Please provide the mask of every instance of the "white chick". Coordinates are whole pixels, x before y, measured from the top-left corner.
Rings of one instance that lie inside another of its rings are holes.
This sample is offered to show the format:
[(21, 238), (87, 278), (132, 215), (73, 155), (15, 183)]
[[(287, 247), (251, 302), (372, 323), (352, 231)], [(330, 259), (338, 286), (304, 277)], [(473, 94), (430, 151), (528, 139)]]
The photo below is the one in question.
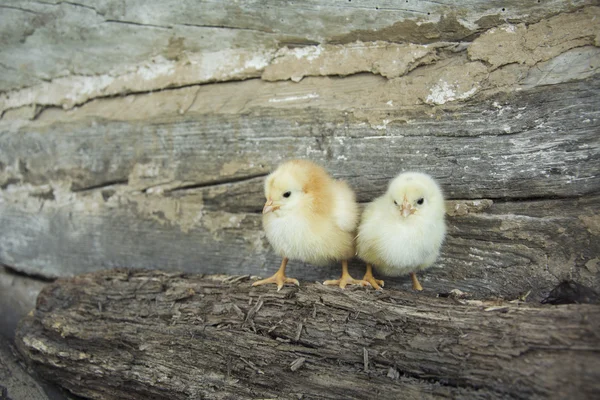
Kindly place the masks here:
[(276, 252), (283, 257), (280, 268), (272, 277), (255, 282), (252, 286), (275, 283), (279, 291), (286, 282), (299, 285), (298, 280), (286, 277), (285, 272), (288, 259), (299, 260), (317, 265), (323, 265), (336, 261), (341, 261), (343, 270), (341, 279), (323, 282), (329, 285), (338, 285), (342, 288), (349, 284), (368, 284), (360, 280), (354, 280), (347, 272), (347, 260), (355, 255), (354, 236), (358, 219), (358, 209), (353, 192), (345, 182), (333, 179), (323, 168), (309, 161), (303, 160), (292, 160), (281, 165), (265, 179), (265, 196), (267, 200), (263, 209), (263, 225), (268, 239)]
[(401, 174), (391, 181), (386, 193), (369, 204), (364, 211), (358, 231), (357, 242), (357, 255), (367, 263), (367, 270), (363, 279), (377, 289), (383, 286), (383, 282), (374, 278), (372, 274), (372, 264), (382, 274), (390, 276), (398, 276), (410, 273), (414, 290), (423, 290), (414, 272), (427, 268), (433, 264), (439, 255), (446, 231), (444, 219), (445, 207), (442, 191), (436, 182), (427, 173), (407, 172)]

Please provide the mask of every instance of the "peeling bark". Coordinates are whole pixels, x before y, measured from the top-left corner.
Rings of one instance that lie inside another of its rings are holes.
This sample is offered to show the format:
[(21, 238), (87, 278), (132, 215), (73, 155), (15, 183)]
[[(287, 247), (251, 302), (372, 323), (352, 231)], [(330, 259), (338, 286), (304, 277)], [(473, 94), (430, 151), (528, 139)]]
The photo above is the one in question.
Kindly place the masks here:
[(252, 288), (246, 277), (202, 277), (151, 271), (114, 270), (56, 281), (41, 292), (34, 313), (23, 320), (17, 334), (18, 347), (39, 374), (81, 396), (98, 399), (171, 398), (299, 398), (429, 398), (589, 398), (600, 390), (600, 347), (597, 332), (600, 327), (600, 307), (591, 305), (535, 306), (520, 303), (488, 302), (479, 307), (459, 305), (451, 298), (442, 299), (408, 292), (344, 290), (313, 284), (284, 288), (280, 293), (270, 288)]

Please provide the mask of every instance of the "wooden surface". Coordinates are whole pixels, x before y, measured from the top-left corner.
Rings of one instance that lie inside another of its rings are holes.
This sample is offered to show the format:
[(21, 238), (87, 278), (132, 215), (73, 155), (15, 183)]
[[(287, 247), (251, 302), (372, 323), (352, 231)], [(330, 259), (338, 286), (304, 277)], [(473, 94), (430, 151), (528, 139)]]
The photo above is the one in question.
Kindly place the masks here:
[[(186, 54), (196, 61), (195, 55), (208, 54), (223, 65), (207, 66), (187, 84), (236, 77), (235, 67), (244, 67), (245, 59), (239, 64), (234, 60), (228, 60), (218, 53), (234, 49), (233, 56), (245, 54), (249, 60), (260, 49), (275, 50), (286, 45), (295, 46), (377, 40), (424, 43), (465, 40), (508, 19), (514, 23), (532, 23), (561, 12), (571, 11), (596, 2), (577, 0), (568, 3), (558, 0), (535, 2), (506, 1), (498, 5), (482, 0), (470, 2), (468, 7), (456, 0), (428, 1), (344, 1), (326, 5), (314, 0), (283, 2), (276, 0), (262, 0), (244, 4), (234, 1), (182, 1), (172, 0), (157, 2), (136, 1), (124, 2), (110, 0), (99, 3), (87, 1), (30, 1), (8, 0), (2, 3), (0, 34), (3, 46), (0, 50), (0, 92), (32, 87), (65, 78), (75, 78), (70, 82), (78, 82), (78, 78), (121, 76), (152, 60), (160, 65), (175, 65)], [(252, 76), (253, 68), (243, 69), (236, 74), (241, 77)], [(38, 100), (52, 104), (53, 93), (47, 93)], [(169, 86), (169, 82), (153, 83), (155, 89)], [(73, 104), (65, 98), (60, 103)], [(207, 68), (215, 72), (211, 75), (206, 73)], [(80, 87), (78, 92), (84, 92), (87, 87)]]
[(21, 399), (44, 400), (55, 399), (52, 397), (48, 397), (43, 388), (33, 377), (28, 374), (24, 363), (16, 350), (5, 337), (0, 336), (0, 399), (7, 400), (13, 399), (16, 400)]
[[(390, 126), (384, 133), (362, 122), (343, 120), (343, 113), (327, 114), (314, 110), (256, 112), (245, 115), (206, 115), (196, 118), (187, 115), (136, 122), (68, 122), (21, 129), (18, 134), (6, 133), (0, 137), (4, 165), (20, 164), (21, 181), (5, 190), (0, 221), (5, 228), (0, 236), (0, 256), (3, 262), (26, 272), (57, 276), (116, 266), (166, 268), (194, 272), (265, 275), (275, 272), (280, 260), (273, 254), (262, 230), (260, 212), (263, 202), (262, 177), (282, 159), (302, 154), (323, 163), (337, 177), (347, 179), (364, 203), (383, 192), (389, 179), (403, 169), (425, 170), (438, 178), (449, 200), (449, 235), (438, 264), (424, 274), (425, 288), (444, 293), (456, 287), (482, 297), (501, 295), (513, 298), (530, 290), (538, 300), (562, 279), (571, 278), (598, 288), (598, 197), (600, 160), (597, 155), (599, 121), (597, 104), (600, 80), (592, 80), (546, 87), (465, 106), (452, 112), (414, 114), (408, 123)], [(322, 268), (291, 262), (290, 274), (306, 281), (330, 279), (339, 274), (338, 267)], [(409, 287), (408, 279), (388, 280), (388, 287)], [(497, 102), (510, 105), (499, 112)], [(355, 275), (363, 272), (356, 261)]]
[(279, 292), (267, 287), (252, 288), (247, 278), (171, 274), (154, 271), (115, 270), (59, 280), (45, 288), (38, 299), (35, 312), (23, 320), (16, 335), (19, 348), (39, 374), (81, 396), (98, 399), (262, 398), (394, 399), (399, 398), (590, 398), (600, 390), (600, 342), (597, 335), (600, 324), (600, 307), (591, 305), (547, 306), (502, 302), (471, 302), (400, 291), (345, 290), (315, 284), (286, 288)]
[[(569, 279), (600, 289), (600, 176), (599, 105), (600, 99), (600, 9), (595, 1), (503, 2), (474, 1), (465, 6), (456, 1), (341, 2), (325, 7), (313, 1), (277, 2), (262, 0), (242, 5), (236, 2), (128, 2), (107, 1), (102, 3), (46, 1), (3, 2), (1, 7), (0, 89), (0, 262), (19, 272), (52, 279), (112, 267), (144, 267), (202, 273), (270, 275), (281, 263), (271, 250), (261, 229), (262, 178), (284, 159), (301, 157), (319, 161), (337, 177), (348, 180), (363, 204), (384, 192), (388, 181), (402, 170), (422, 170), (438, 178), (448, 198), (449, 235), (439, 261), (421, 277), (426, 289), (435, 294), (459, 288), (479, 298), (498, 296), (514, 298), (529, 291), (532, 300), (541, 300), (560, 280)], [(336, 278), (340, 267), (319, 268), (291, 261), (289, 274), (306, 282)], [(407, 288), (408, 278), (386, 280), (387, 288)], [(351, 271), (361, 275), (363, 266), (355, 260)]]

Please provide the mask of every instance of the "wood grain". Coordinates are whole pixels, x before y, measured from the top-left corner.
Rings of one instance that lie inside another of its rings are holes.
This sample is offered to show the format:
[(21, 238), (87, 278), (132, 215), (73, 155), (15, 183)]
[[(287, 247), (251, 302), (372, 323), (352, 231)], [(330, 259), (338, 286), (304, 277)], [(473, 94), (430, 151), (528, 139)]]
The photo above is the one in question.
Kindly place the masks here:
[(502, 303), (467, 306), (445, 299), (403, 292), (345, 291), (313, 284), (276, 291), (265, 288), (252, 288), (245, 278), (192, 276), (153, 271), (115, 270), (60, 280), (44, 289), (38, 300), (35, 313), (23, 320), (16, 337), (19, 348), (39, 374), (81, 396), (98, 399), (171, 398), (207, 397), (217, 399), (240, 398), (399, 398), (584, 398), (600, 390), (597, 330), (600, 326), (600, 307), (588, 305), (548, 306)]
[[(474, 100), (461, 105), (433, 108), (429, 106), (388, 112), (391, 123), (384, 130), (337, 110), (285, 108), (253, 108), (233, 114), (206, 113), (179, 115), (168, 114), (137, 121), (116, 121), (95, 119), (72, 122), (29, 124), (14, 132), (9, 128), (0, 134), (0, 162), (6, 167), (3, 185), (14, 179), (37, 185), (68, 177), (74, 191), (129, 181), (137, 190), (162, 185), (168, 190), (179, 187), (209, 186), (266, 174), (285, 158), (307, 157), (324, 164), (336, 177), (347, 179), (357, 192), (360, 201), (369, 201), (384, 190), (389, 180), (402, 170), (415, 169), (428, 172), (439, 180), (449, 199), (516, 199), (545, 197), (572, 197), (597, 192), (599, 188), (600, 147), (597, 137), (600, 121), (597, 101), (600, 96), (600, 80), (597, 76), (583, 81), (541, 87), (525, 92), (498, 96), (482, 102)], [(254, 191), (250, 200), (255, 211), (263, 196)], [(129, 109), (132, 114), (140, 106), (134, 103)], [(370, 90), (367, 83), (361, 90)]]
[[(264, 0), (243, 4), (236, 1), (203, 2), (170, 0), (154, 3), (136, 1), (125, 3), (115, 0), (94, 4), (84, 1), (33, 1), (7, 0), (0, 5), (2, 22), (0, 30), (3, 45), (0, 50), (0, 92), (39, 85), (68, 76), (78, 79), (96, 75), (114, 76), (127, 73), (135, 66), (154, 60), (183, 60), (189, 54), (208, 54), (230, 49), (254, 51), (327, 42), (346, 43), (358, 40), (380, 40), (424, 42), (465, 39), (509, 19), (515, 23), (532, 23), (561, 12), (567, 12), (596, 2), (577, 0), (568, 3), (558, 0), (535, 2), (505, 1), (501, 7), (491, 7), (486, 0), (472, 1), (467, 7), (455, 0), (405, 2), (347, 1), (326, 5), (314, 0), (287, 2)], [(218, 73), (212, 77), (218, 80), (223, 77)]]
[[(389, 180), (404, 168), (429, 172), (439, 180), (448, 198), (459, 202), (450, 203), (449, 235), (438, 264), (424, 275), (425, 286), (442, 293), (457, 287), (481, 297), (496, 295), (514, 297), (531, 290), (533, 298), (540, 299), (562, 279), (573, 278), (588, 286), (599, 287), (597, 263), (600, 158), (597, 136), (599, 120), (597, 104), (600, 80), (592, 77), (586, 81), (547, 86), (520, 93), (499, 96), (483, 102), (468, 102), (431, 115), (414, 113), (405, 124), (391, 125), (384, 132), (338, 113), (312, 109), (258, 110), (240, 116), (231, 114), (165, 117), (136, 122), (97, 120), (34, 126), (0, 134), (0, 161), (6, 168), (0, 221), (5, 228), (0, 234), (0, 261), (19, 270), (53, 277), (118, 266), (164, 268), (191, 272), (269, 275), (279, 264), (263, 234), (259, 214), (263, 203), (262, 178), (280, 159), (307, 156), (325, 165), (336, 177), (348, 180), (363, 203), (383, 193)], [(289, 264), (296, 278), (308, 281), (330, 279), (338, 274), (338, 269)], [(492, 198), (493, 206), (469, 213), (460, 212), (462, 205)], [(406, 279), (388, 280), (391, 286), (406, 286)], [(354, 262), (354, 274), (362, 274), (362, 266)]]

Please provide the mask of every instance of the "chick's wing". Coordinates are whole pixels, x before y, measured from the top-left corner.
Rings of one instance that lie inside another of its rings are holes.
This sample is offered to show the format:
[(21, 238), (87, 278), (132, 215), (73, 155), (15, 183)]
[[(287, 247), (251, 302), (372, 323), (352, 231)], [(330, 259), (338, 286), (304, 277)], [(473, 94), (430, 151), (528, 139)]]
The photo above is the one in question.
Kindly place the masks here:
[(345, 181), (333, 181), (333, 187), (334, 203), (333, 214), (334, 220), (339, 228), (347, 232), (351, 232), (355, 230), (358, 220), (358, 206), (355, 199), (355, 194)]

